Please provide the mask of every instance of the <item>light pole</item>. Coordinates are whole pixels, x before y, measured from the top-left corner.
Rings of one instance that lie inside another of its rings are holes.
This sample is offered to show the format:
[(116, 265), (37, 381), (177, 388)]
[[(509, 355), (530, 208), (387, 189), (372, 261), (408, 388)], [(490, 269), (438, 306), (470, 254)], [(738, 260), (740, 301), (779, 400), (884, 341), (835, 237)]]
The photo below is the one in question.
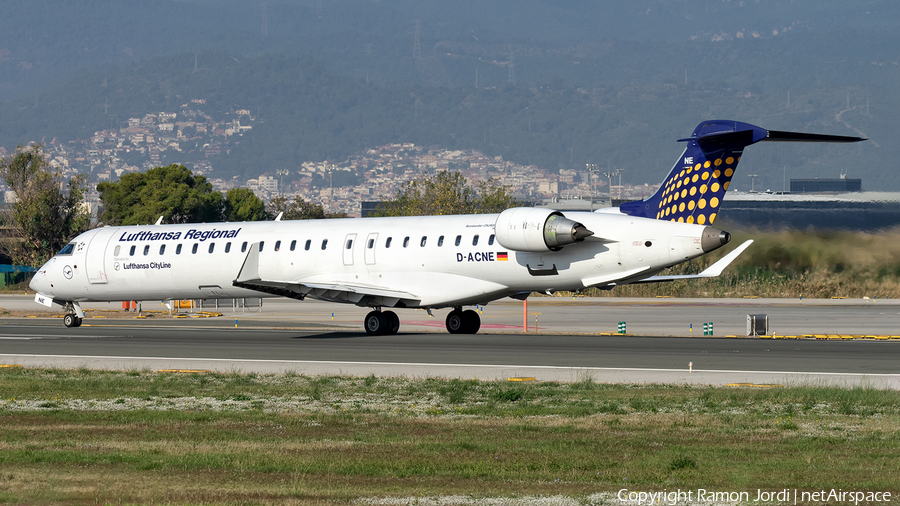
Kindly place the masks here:
[[(622, 169), (618, 169), (617, 168), (616, 173), (618, 176), (618, 189), (617, 196), (621, 201), (622, 195), (622, 189), (621, 176), (624, 171), (626, 170)], [(609, 203), (612, 205), (612, 202)]]
[(588, 171), (589, 179), (589, 191), (591, 203), (590, 204), (590, 211), (593, 212), (594, 198), (593, 177), (599, 169), (597, 164), (587, 163), (586, 167)]
[(330, 195), (329, 208), (335, 211), (336, 207), (334, 201), (333, 178), (333, 172), (338, 167), (334, 164), (329, 164), (327, 167), (329, 175)]
[(617, 175), (617, 173), (613, 171), (609, 171), (604, 173), (605, 176), (607, 176), (609, 183), (609, 195), (610, 207), (612, 207), (612, 189), (611, 178), (615, 175)]
[(282, 196), (283, 194), (283, 177), (290, 174), (290, 171), (286, 169), (279, 169), (276, 173), (280, 176), (279, 187), (279, 191)]

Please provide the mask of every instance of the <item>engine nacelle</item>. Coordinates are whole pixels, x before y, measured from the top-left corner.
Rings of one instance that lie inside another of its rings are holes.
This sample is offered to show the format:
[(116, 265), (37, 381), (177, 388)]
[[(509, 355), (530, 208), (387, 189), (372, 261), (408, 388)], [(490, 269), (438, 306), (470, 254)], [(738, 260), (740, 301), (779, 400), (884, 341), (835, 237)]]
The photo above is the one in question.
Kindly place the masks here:
[(582, 241), (593, 234), (581, 224), (567, 218), (560, 212), (549, 209), (523, 207), (507, 209), (500, 214), (495, 223), (495, 232), (496, 238), (500, 245), (510, 250), (528, 252), (538, 252), (557, 251), (566, 245)]

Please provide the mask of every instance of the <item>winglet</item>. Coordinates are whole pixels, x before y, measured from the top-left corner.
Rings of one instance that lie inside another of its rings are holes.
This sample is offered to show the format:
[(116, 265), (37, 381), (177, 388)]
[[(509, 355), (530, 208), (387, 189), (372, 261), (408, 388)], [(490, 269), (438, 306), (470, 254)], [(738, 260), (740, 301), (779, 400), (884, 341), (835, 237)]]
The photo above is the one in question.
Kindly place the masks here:
[(238, 282), (243, 282), (260, 279), (259, 274), (259, 242), (251, 243), (249, 250), (242, 266), (235, 280)]

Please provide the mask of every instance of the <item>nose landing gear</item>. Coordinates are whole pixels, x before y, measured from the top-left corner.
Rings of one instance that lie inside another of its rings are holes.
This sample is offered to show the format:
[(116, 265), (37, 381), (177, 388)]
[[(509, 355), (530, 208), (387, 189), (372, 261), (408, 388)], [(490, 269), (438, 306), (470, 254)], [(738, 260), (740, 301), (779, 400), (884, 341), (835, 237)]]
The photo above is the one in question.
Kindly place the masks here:
[(74, 314), (69, 313), (64, 316), (64, 323), (67, 328), (72, 328), (81, 326), (83, 319), (78, 317)]
[(75, 328), (80, 327), (83, 321), (84, 313), (77, 302), (68, 302), (64, 304), (64, 309), (66, 313), (64, 317), (64, 323), (67, 328)]

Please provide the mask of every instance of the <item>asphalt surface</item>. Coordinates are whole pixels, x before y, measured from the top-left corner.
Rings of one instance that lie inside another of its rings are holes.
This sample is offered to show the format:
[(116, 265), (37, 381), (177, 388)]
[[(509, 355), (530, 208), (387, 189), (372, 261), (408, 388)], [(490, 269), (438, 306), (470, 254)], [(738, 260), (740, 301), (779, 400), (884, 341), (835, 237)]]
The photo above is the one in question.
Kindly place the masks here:
[[(267, 372), (293, 371), (305, 374), (398, 375), (502, 379), (512, 377), (534, 377), (539, 380), (572, 381), (588, 378), (603, 382), (727, 384), (731, 383), (868, 385), (900, 389), (900, 340), (865, 340), (843, 341), (750, 339), (740, 338), (617, 336), (524, 333), (519, 329), (498, 334), (487, 329), (476, 335), (451, 335), (444, 332), (420, 332), (423, 327), (407, 322), (395, 336), (369, 336), (353, 328), (360, 324), (353, 321), (298, 322), (270, 309), (269, 316), (168, 319), (160, 317), (142, 320), (88, 318), (82, 328), (66, 329), (60, 319), (0, 318), (0, 363), (14, 363), (28, 366), (87, 367), (121, 369), (196, 369)], [(568, 304), (541, 308), (551, 321), (554, 313), (572, 310)], [(659, 311), (656, 307), (643, 308), (649, 315)]]

